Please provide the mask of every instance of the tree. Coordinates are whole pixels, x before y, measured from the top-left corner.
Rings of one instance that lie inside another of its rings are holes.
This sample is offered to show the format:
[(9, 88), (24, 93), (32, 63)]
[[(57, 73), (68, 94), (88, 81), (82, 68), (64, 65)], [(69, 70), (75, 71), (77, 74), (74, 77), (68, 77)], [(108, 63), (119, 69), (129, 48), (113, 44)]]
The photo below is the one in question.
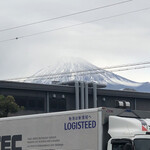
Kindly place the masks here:
[(23, 107), (20, 107), (18, 104), (17, 105), (13, 96), (6, 96), (6, 97), (2, 95), (0, 95), (0, 117), (7, 117), (9, 113), (14, 113), (18, 112), (18, 111), (23, 109)]

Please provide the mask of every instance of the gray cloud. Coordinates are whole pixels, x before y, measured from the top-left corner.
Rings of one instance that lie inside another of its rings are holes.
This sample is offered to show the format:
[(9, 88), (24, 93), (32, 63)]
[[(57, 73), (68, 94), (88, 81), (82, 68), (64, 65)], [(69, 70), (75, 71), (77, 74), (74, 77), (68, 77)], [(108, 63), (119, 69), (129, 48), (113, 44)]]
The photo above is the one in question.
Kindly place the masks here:
[[(60, 57), (69, 56), (81, 57), (101, 67), (122, 64), (146, 61), (150, 59), (150, 43), (149, 45), (150, 37), (150, 30), (149, 28), (150, 24), (149, 15), (150, 10), (141, 12), (111, 19), (95, 22), (76, 27), (70, 28), (49, 33), (8, 42), (0, 43), (0, 66), (1, 70), (0, 79), (10, 78), (24, 76), (29, 76), (43, 67), (48, 65)], [(2, 1), (0, 7), (0, 18), (1, 20), (0, 29), (2, 29), (20, 25), (36, 21), (59, 16), (103, 5), (120, 2), (116, 0), (109, 1), (87, 0), (50, 0), (27, 0), (25, 1), (16, 0), (12, 1)], [(113, 7), (84, 14), (61, 19), (24, 28), (17, 29), (5, 32), (1, 32), (0, 36), (0, 40), (2, 40), (43, 31), (79, 23), (125, 12), (134, 10), (150, 6), (150, 1), (144, 0), (136, 0), (128, 3)], [(143, 77), (143, 81), (150, 80), (143, 74), (141, 69), (141, 74)], [(127, 72), (123, 74), (126, 76)], [(134, 72), (133, 74), (129, 76), (134, 76)]]

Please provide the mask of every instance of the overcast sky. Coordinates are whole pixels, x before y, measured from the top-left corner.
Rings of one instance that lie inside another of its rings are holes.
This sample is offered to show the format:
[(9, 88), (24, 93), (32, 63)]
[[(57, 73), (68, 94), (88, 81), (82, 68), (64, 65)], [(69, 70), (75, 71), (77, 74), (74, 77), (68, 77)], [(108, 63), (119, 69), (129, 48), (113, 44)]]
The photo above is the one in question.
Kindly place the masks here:
[[(55, 60), (65, 56), (80, 57), (100, 67), (128, 64), (150, 61), (150, 9), (140, 12), (126, 15), (105, 20), (98, 21), (83, 25), (65, 29), (38, 35), (5, 42), (0, 42), (0, 80), (19, 77), (30, 76), (42, 68), (50, 65)], [(0, 30), (30, 23), (73, 13), (101, 6), (103, 6), (127, 0), (0, 0)], [(127, 12), (150, 7), (150, 0), (135, 0), (122, 4), (90, 12), (64, 18), (47, 22), (3, 32), (0, 32), (0, 41), (22, 36), (36, 33), (81, 23)], [(115, 73), (132, 80), (142, 82), (150, 82), (150, 68), (144, 68), (146, 69), (133, 70), (131, 71), (117, 72)]]

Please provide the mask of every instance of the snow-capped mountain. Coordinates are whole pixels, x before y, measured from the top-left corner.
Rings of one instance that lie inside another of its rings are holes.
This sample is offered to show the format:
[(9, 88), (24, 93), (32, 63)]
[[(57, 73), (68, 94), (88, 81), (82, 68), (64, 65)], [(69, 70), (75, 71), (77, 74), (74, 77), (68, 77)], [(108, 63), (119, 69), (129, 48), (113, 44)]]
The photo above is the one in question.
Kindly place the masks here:
[(78, 58), (64, 58), (54, 63), (49, 66), (42, 69), (30, 77), (25, 80), (25, 82), (35, 83), (46, 84), (52, 84), (54, 80), (55, 81), (58, 81), (62, 83), (62, 82), (75, 81), (75, 80), (80, 81), (91, 82), (95, 82), (99, 84), (106, 84), (107, 87), (105, 88), (110, 89), (118, 90), (123, 89), (133, 89), (137, 91), (146, 92), (150, 92), (150, 83), (140, 83), (129, 80), (113, 73), (102, 69), (97, 67), (86, 61)]

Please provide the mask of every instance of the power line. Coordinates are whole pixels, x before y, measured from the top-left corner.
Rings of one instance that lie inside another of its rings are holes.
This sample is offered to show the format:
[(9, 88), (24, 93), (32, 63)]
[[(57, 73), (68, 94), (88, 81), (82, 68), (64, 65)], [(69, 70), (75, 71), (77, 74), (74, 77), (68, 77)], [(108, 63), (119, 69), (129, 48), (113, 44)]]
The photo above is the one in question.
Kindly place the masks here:
[(150, 65), (146, 66), (142, 66), (129, 68), (126, 68), (113, 70), (113, 72), (117, 72), (124, 71), (135, 70), (139, 69), (150, 68)]
[(81, 11), (65, 15), (64, 15), (57, 17), (47, 19), (34, 22), (26, 24), (25, 24), (18, 26), (8, 28), (2, 29), (0, 29), (0, 32), (2, 32), (15, 29), (24, 27), (33, 25), (42, 23), (47, 22), (54, 20), (58, 20), (59, 19), (68, 17), (81, 14), (84, 13), (85, 13), (97, 10), (102, 9), (109, 7), (115, 6), (118, 5), (125, 3), (127, 3), (132, 1), (134, 0), (126, 0), (128, 1), (124, 1), (120, 2), (107, 5), (101, 6), (94, 8)]
[[(40, 77), (36, 76), (32, 78), (31, 76), (31, 80), (32, 79), (38, 80), (39, 79), (55, 79), (65, 77), (79, 76), (88, 75), (94, 74), (105, 73), (109, 71), (105, 70), (101, 69), (101, 71), (99, 68), (99, 70), (92, 72), (89, 71), (80, 73), (69, 74), (63, 75), (65, 74), (59, 74), (54, 76), (48, 75), (50, 76), (45, 76), (41, 77), (43, 76)], [(143, 66), (128, 68), (119, 69), (111, 70), (110, 72), (119, 72), (124, 71), (135, 70), (139, 69), (150, 68), (150, 64), (149, 66)], [(26, 79), (30, 79), (30, 77), (28, 78)]]
[(142, 65), (146, 65), (150, 64), (150, 61), (147, 61), (145, 62), (136, 63), (128, 64), (119, 65), (115, 66), (105, 67), (102, 69), (108, 69), (106, 70), (111, 69), (120, 68), (125, 67), (129, 67)]
[[(65, 77), (70, 77), (75, 76), (73, 77), (78, 76), (82, 76), (86, 75), (97, 74), (102, 73), (100, 74), (105, 73), (109, 71), (101, 70), (99, 70), (94, 72), (89, 72), (77, 74), (70, 74), (63, 76), (65, 75), (59, 75), (52, 77), (53, 76), (45, 77), (41, 77), (37, 79), (36, 77), (32, 79), (38, 80), (39, 79), (56, 79), (64, 77), (67, 78)], [(117, 69), (110, 71), (113, 72), (117, 72), (126, 71), (135, 70), (139, 69), (150, 68), (150, 64), (149, 66), (145, 66), (135, 67), (129, 68)]]
[[(146, 61), (148, 62), (137, 63), (131, 64), (126, 64), (122, 65), (112, 66), (100, 68), (86, 70), (82, 70), (69, 72), (60, 73), (50, 74), (38, 76), (35, 76), (36, 78), (41, 77), (45, 76), (43, 77), (50, 76), (56, 76), (61, 74), (62, 75), (70, 74), (85, 73), (90, 72), (90, 73), (94, 71), (94, 72), (97, 71), (101, 71), (105, 69), (108, 70), (112, 71), (110, 69), (122, 68), (126, 67), (130, 67), (137, 66), (146, 65), (150, 64), (150, 62)], [(31, 77), (32, 79), (32, 76)]]
[[(75, 76), (73, 77), (78, 76), (88, 75), (95, 74), (105, 73), (108, 71), (102, 70), (101, 71), (93, 72), (85, 73), (77, 74), (69, 75), (71, 74), (67, 75), (63, 76), (65, 75), (60, 75), (52, 77), (51, 76), (49, 77), (43, 77), (36, 79), (38, 78), (32, 78), (35, 80), (42, 79), (56, 79), (64, 77), (64, 78), (69, 77)], [(117, 69), (110, 72), (117, 72), (126, 71), (135, 70), (139, 69), (150, 68), (150, 66), (139, 66), (141, 67), (129, 68), (121, 69)], [(33, 79), (29, 77), (27, 78), (23, 78), (21, 80), (21, 78), (17, 80), (19, 80), (25, 81), (29, 78), (29, 79)], [(16, 81), (16, 80), (12, 80), (15, 81)]]
[[(29, 79), (46, 78), (48, 79), (57, 78), (61, 76), (66, 76), (64, 77), (68, 76), (67, 77), (74, 75), (75, 76), (79, 75), (79, 76), (87, 74), (95, 74), (107, 72), (108, 71), (103, 70), (106, 69), (109, 71), (114, 72), (124, 71), (136, 69), (149, 68), (150, 66), (145, 66), (150, 64), (150, 62), (147, 61), (147, 62), (136, 63), (132, 64), (128, 64), (113, 66), (106, 67), (93, 69), (85, 70), (83, 70), (71, 72), (58, 73), (52, 74), (43, 75), (35, 76), (26, 77), (11, 79), (6, 79), (9, 80), (18, 80)], [(138, 66), (139, 67), (134, 67), (134, 66)], [(122, 68), (124, 69), (119, 69)]]
[(3, 43), (1, 42), (6, 42), (14, 40), (18, 40), (18, 39), (30, 37), (38, 35), (52, 32), (60, 30), (74, 27), (82, 25), (87, 24), (94, 22), (100, 21), (102, 20), (106, 20), (122, 16), (130, 14), (139, 12), (143, 11), (148, 10), (150, 9), (150, 7), (145, 8), (136, 10), (123, 13), (119, 14), (106, 17), (104, 17), (102, 18), (89, 21), (80, 23), (67, 26), (57, 28), (50, 30), (39, 32), (31, 34), (20, 36), (17, 37), (4, 40), (1, 40), (0, 42)]

